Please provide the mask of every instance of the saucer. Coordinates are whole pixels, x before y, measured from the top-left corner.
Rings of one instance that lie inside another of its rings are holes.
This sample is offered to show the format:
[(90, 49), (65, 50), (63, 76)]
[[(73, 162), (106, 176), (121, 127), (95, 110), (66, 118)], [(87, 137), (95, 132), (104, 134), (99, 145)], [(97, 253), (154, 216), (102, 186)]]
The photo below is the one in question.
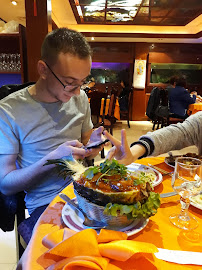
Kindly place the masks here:
[[(83, 218), (79, 211), (74, 211), (69, 204), (65, 204), (62, 210), (62, 219), (66, 226), (73, 230), (78, 232), (88, 228), (89, 227), (84, 226), (83, 223)], [(106, 229), (111, 230), (121, 231), (124, 232), (129, 236), (136, 234), (145, 228), (149, 221), (149, 219), (144, 219), (143, 217), (142, 219), (134, 220), (130, 225), (123, 227), (113, 227), (111, 226), (105, 227)], [(98, 234), (100, 230), (97, 230)]]
[(133, 163), (131, 164), (127, 166), (126, 166), (129, 171), (138, 171), (142, 172), (149, 173), (151, 172), (155, 174), (155, 178), (153, 182), (152, 181), (152, 186), (155, 187), (159, 185), (163, 180), (162, 174), (158, 171), (155, 169), (148, 166), (136, 163)]

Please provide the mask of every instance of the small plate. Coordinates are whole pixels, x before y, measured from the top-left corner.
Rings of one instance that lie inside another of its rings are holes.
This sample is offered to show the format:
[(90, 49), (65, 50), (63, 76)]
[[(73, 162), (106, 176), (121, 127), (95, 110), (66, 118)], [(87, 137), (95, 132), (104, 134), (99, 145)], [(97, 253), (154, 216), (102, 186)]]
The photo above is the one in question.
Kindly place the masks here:
[(197, 195), (195, 198), (199, 197), (198, 198), (200, 197), (200, 201), (201, 203), (195, 202), (197, 201), (192, 201), (192, 199), (190, 199), (190, 204), (195, 207), (201, 210), (202, 210), (202, 199), (202, 195)]
[(127, 166), (127, 167), (129, 171), (139, 171), (148, 172), (146, 173), (151, 172), (155, 173), (156, 177), (156, 178), (153, 183), (152, 186), (155, 187), (157, 186), (162, 182), (163, 178), (161, 173), (154, 169), (148, 166), (135, 163), (133, 163)]
[[(79, 212), (75, 211), (67, 204), (65, 204), (62, 210), (62, 219), (66, 226), (73, 230), (78, 232), (83, 230), (87, 228), (89, 228), (83, 225), (83, 220), (82, 216)], [(138, 219), (140, 220), (135, 220), (129, 225), (125, 227), (119, 228), (114, 228), (109, 226), (105, 229), (112, 230), (121, 231), (126, 233), (129, 236), (136, 234), (145, 228), (147, 224), (149, 221), (149, 219)], [(98, 232), (101, 230), (97, 230)]]
[[(171, 164), (170, 165), (169, 158), (170, 157), (165, 157), (164, 162), (169, 166), (175, 168), (175, 166)], [(178, 157), (180, 156), (175, 156)]]
[[(177, 155), (173, 156), (175, 162), (176, 157), (177, 158), (180, 157), (187, 157), (194, 158), (202, 160), (202, 157), (201, 156), (194, 153), (186, 153), (188, 154), (181, 155)], [(164, 162), (168, 165), (174, 168), (175, 167), (175, 163), (174, 165), (173, 162), (170, 162), (170, 157), (165, 157), (165, 158)]]

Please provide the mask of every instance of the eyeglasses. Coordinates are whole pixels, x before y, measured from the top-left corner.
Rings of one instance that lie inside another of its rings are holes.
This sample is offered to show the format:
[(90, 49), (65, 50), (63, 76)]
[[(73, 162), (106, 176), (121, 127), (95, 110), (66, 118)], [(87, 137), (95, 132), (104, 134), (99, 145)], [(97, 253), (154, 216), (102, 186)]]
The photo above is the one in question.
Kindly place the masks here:
[(73, 91), (77, 89), (78, 87), (82, 88), (82, 87), (85, 83), (84, 81), (84, 83), (80, 85), (78, 84), (79, 85), (75, 84), (76, 85), (69, 83), (68, 83), (65, 85), (57, 76), (52, 70), (49, 65), (45, 62), (45, 64), (46, 64), (48, 68), (54, 76), (60, 83), (63, 87), (64, 89), (64, 91), (69, 91), (69, 90)]

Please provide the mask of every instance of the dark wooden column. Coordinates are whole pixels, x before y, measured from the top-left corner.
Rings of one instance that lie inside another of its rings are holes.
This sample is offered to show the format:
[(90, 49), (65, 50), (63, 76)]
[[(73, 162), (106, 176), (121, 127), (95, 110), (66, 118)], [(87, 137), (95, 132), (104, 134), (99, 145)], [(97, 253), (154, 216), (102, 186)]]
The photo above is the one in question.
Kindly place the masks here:
[(52, 30), (51, 13), (51, 0), (36, 0), (36, 8), (34, 13), (34, 0), (25, 0), (26, 22), (26, 29), (27, 49), (28, 71), (28, 80), (31, 81), (37, 81), (38, 77), (37, 67), (37, 63), (40, 58), (40, 52), (42, 43), (46, 34)]

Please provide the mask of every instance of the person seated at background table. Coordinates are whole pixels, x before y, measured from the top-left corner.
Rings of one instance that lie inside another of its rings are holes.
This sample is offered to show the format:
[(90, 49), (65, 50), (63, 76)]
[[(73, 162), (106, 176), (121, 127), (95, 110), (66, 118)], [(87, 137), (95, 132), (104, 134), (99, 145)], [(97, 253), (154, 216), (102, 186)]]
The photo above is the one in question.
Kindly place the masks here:
[(172, 113), (172, 117), (183, 119), (185, 119), (188, 117), (187, 110), (189, 105), (195, 103), (197, 93), (195, 92), (191, 94), (193, 94), (192, 98), (190, 94), (186, 89), (186, 81), (184, 77), (180, 77), (176, 80), (176, 84), (175, 88), (171, 89), (169, 93), (169, 103), (170, 113)]
[(71, 154), (76, 158), (82, 158), (87, 157), (91, 159), (98, 154), (102, 147), (88, 151), (81, 147), (87, 144), (89, 140), (94, 141), (100, 141), (103, 126), (93, 132), (93, 127), (88, 99), (84, 91), (80, 91), (80, 88), (89, 74), (91, 69), (91, 48), (82, 34), (73, 30), (65, 28), (61, 28), (53, 31), (46, 36), (41, 48), (41, 60), (39, 60), (37, 66), (39, 78), (36, 84), (13, 93), (1, 100), (0, 105), (0, 161), (1, 165), (0, 176), (0, 190), (3, 194), (8, 195), (15, 194), (24, 190), (26, 194), (25, 198), (26, 206), (30, 215), (29, 219), (25, 220), (32, 230), (33, 227), (38, 218), (55, 196), (70, 183), (71, 178), (64, 179), (58, 176), (54, 169), (54, 165), (42, 166), (50, 159), (58, 159)]
[(128, 106), (129, 105), (128, 102), (129, 95), (131, 91), (131, 88), (128, 81), (123, 81), (122, 79), (121, 83), (120, 83), (123, 88), (119, 96), (119, 100), (120, 110), (123, 111), (127, 111), (129, 109)]
[(179, 150), (185, 147), (193, 145), (197, 146), (199, 155), (202, 155), (202, 111), (197, 113), (187, 118), (184, 122), (173, 125), (168, 126), (153, 132), (149, 132), (145, 135), (141, 136), (138, 141), (132, 143), (130, 147), (129, 147), (126, 136), (126, 131), (124, 130), (121, 131), (121, 142), (115, 138), (110, 134), (106, 131), (104, 131), (105, 136), (109, 139), (114, 146), (111, 148), (106, 157), (106, 159), (110, 159), (115, 158), (121, 163), (127, 165), (132, 163), (139, 159), (149, 156), (157, 156), (161, 154), (166, 153), (172, 150)]
[(166, 87), (166, 88), (164, 89), (168, 91), (168, 95), (170, 93), (171, 89), (175, 88), (176, 84), (176, 82), (178, 78), (177, 76), (172, 76), (171, 78), (170, 76), (169, 83)]

